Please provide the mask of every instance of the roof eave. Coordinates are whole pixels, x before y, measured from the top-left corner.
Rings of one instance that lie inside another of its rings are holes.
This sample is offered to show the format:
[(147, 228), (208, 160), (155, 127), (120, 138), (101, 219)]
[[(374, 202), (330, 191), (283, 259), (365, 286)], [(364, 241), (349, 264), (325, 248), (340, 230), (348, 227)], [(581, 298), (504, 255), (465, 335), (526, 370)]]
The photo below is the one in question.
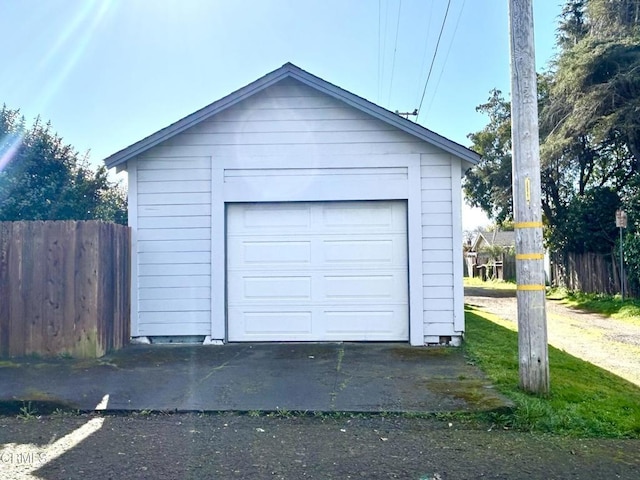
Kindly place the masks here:
[(107, 168), (115, 167), (124, 163), (128, 160), (165, 141), (197, 124), (238, 103), (287, 76), (287, 72), (279, 70), (274, 71), (218, 100), (152, 134), (104, 159)]
[(426, 128), (376, 104), (367, 100), (311, 74), (291, 64), (287, 64), (297, 71), (296, 78), (301, 81), (362, 111), (391, 125), (417, 137), (439, 148), (457, 156), (468, 163), (470, 167), (478, 163), (480, 159), (480, 155), (472, 150), (442, 136)]

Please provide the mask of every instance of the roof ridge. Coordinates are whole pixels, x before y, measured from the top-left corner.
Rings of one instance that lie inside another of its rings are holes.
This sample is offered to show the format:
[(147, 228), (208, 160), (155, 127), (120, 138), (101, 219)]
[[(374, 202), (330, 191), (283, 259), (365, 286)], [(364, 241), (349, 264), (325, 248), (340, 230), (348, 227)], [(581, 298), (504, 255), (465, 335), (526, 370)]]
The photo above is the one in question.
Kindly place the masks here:
[(385, 122), (449, 153), (471, 164), (477, 163), (480, 158), (479, 154), (464, 146), (432, 131), (360, 96), (310, 73), (288, 61), (281, 67), (266, 74), (254, 81), (246, 85), (144, 138), (132, 144), (105, 158), (104, 162), (108, 168), (117, 166), (195, 125), (227, 109), (257, 93), (286, 78), (291, 77), (306, 85), (362, 111), (371, 116)]

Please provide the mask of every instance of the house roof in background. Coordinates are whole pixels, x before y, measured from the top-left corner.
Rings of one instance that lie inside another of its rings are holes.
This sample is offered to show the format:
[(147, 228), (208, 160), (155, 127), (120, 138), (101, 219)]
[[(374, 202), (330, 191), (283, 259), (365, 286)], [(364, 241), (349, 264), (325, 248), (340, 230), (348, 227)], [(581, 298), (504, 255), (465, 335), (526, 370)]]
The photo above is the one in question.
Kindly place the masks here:
[(471, 251), (477, 251), (479, 245), (482, 240), (489, 246), (494, 246), (511, 247), (515, 246), (515, 231), (487, 230), (480, 230), (474, 240)]
[(182, 132), (187, 129), (225, 110), (276, 83), (286, 78), (293, 78), (319, 91), (329, 95), (345, 103), (408, 133), (468, 162), (469, 167), (477, 163), (480, 157), (477, 153), (420, 125), (382, 107), (309, 73), (290, 63), (288, 63), (215, 102), (193, 113), (104, 159), (105, 164), (109, 168), (115, 167)]

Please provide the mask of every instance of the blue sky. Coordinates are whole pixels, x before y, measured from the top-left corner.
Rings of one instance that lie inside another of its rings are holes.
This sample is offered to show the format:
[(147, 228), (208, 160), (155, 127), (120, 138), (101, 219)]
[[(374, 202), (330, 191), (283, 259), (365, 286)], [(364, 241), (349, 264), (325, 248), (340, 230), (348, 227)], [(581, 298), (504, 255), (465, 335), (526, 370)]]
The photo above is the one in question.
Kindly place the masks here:
[[(21, 110), (30, 123), (37, 114), (52, 122), (54, 129), (80, 152), (91, 150), (90, 159), (96, 165), (107, 156), (243, 86), (289, 61), (320, 77), (391, 110), (410, 111), (418, 107), (425, 90), (419, 123), (457, 142), (468, 145), (467, 134), (482, 128), (487, 120), (474, 109), (487, 99), (492, 87), (509, 92), (508, 0), (451, 0), (429, 81), (424, 88), (449, 0), (1, 0), (0, 5), (0, 26), (4, 39), (0, 93), (0, 102)], [(553, 56), (556, 25), (562, 2), (558, 0), (534, 0), (537, 69), (541, 71)], [(485, 219), (465, 208), (465, 228), (472, 228)]]

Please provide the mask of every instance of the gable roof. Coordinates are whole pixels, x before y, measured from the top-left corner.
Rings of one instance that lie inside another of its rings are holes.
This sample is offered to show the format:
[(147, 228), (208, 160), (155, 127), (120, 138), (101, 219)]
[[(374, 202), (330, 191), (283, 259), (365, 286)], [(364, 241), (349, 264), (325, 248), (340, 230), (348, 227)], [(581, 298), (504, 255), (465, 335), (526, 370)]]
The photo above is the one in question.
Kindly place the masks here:
[(344, 102), (349, 105), (408, 133), (468, 162), (473, 165), (479, 161), (480, 157), (477, 153), (422, 126), (307, 72), (290, 63), (286, 64), (251, 83), (133, 144), (107, 157), (104, 161), (108, 169), (117, 166), (195, 125), (225, 110), (247, 98), (286, 78), (293, 78), (319, 91)]
[(511, 247), (515, 246), (515, 231), (487, 230), (480, 230), (476, 237), (471, 250), (476, 252), (480, 246), (479, 243), (483, 239), (487, 246), (492, 246)]

